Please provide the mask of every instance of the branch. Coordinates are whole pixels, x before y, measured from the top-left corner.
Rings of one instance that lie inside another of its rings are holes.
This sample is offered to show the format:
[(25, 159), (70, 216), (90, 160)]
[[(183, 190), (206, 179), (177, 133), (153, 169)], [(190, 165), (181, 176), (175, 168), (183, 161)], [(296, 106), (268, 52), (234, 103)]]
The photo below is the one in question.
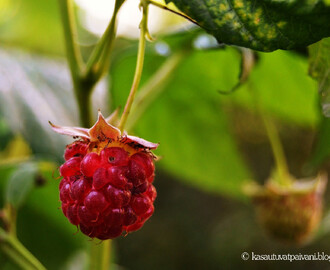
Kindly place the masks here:
[(136, 124), (142, 115), (152, 103), (163, 91), (166, 87), (166, 83), (169, 79), (171, 75), (181, 62), (183, 58), (189, 54), (190, 50), (185, 47), (180, 50), (176, 52), (163, 63), (162, 65), (153, 75), (143, 86), (137, 95), (132, 106), (131, 112), (131, 116), (127, 122), (126, 129), (129, 130)]
[(141, 79), (144, 61), (145, 50), (146, 42), (146, 35), (148, 32), (147, 28), (148, 8), (148, 2), (142, 0), (140, 4), (142, 8), (143, 12), (143, 16), (140, 25), (140, 32), (139, 45), (137, 59), (136, 67), (134, 77), (129, 96), (126, 103), (118, 128), (123, 132), (124, 128), (134, 100), (139, 84)]
[(58, 0), (59, 2), (60, 12), (62, 20), (63, 27), (65, 40), (66, 50), (69, 65), (73, 80), (77, 81), (82, 71), (83, 62), (80, 50), (78, 45), (76, 41), (77, 37), (77, 33), (76, 28), (74, 17), (73, 3), (72, 0)]
[(112, 51), (113, 45), (115, 39), (117, 27), (116, 22), (118, 13), (121, 7), (125, 0), (116, 0), (113, 14), (109, 24), (106, 30), (97, 44), (87, 62), (86, 69), (84, 76), (87, 80), (91, 78), (96, 81), (108, 70), (110, 63), (110, 56)]
[(1, 228), (0, 229), (0, 247), (2, 250), (9, 258), (23, 269), (43, 270), (47, 270), (46, 269), (22, 244), (17, 238), (10, 235), (5, 231)]

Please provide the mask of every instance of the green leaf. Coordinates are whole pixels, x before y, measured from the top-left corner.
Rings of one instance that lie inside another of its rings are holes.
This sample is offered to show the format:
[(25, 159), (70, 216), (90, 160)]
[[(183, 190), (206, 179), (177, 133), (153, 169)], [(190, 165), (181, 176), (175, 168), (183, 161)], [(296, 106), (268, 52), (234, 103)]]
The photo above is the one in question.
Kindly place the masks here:
[(76, 105), (71, 88), (68, 71), (65, 66), (64, 62), (54, 60), (44, 57), (32, 56), (17, 50), (0, 48), (0, 113), (1, 117), (12, 133), (17, 134), (22, 134), (25, 140), (30, 146), (34, 154), (56, 160), (62, 160), (63, 150), (64, 145), (68, 143), (70, 138), (63, 136), (57, 136), (51, 129), (48, 121), (65, 125), (77, 126), (78, 118), (76, 113)]
[[(173, 175), (178, 179), (202, 189), (227, 195), (239, 196), (240, 188), (243, 181), (251, 177), (250, 173), (243, 161), (240, 153), (237, 148), (237, 143), (231, 132), (236, 123), (230, 121), (237, 110), (255, 111), (256, 103), (250, 92), (255, 90), (260, 103), (267, 114), (288, 123), (310, 128), (316, 127), (319, 122), (319, 112), (317, 104), (318, 95), (315, 81), (307, 75), (308, 64), (306, 58), (294, 53), (279, 51), (271, 53), (259, 53), (259, 62), (252, 72), (248, 82), (231, 95), (220, 95), (217, 91), (231, 89), (237, 82), (239, 73), (240, 57), (236, 50), (227, 47), (225, 50), (195, 51), (185, 59), (177, 69), (173, 70), (172, 79), (161, 87), (165, 88), (162, 93), (147, 110), (138, 123), (135, 129), (137, 135), (154, 142), (161, 142), (157, 154), (162, 157), (157, 167)], [(136, 57), (127, 55), (116, 62), (111, 74), (111, 78), (114, 106), (123, 106), (127, 97), (132, 78), (128, 74), (133, 74)], [(147, 54), (146, 61), (142, 82), (146, 82), (163, 62), (163, 58)], [(250, 119), (248, 116), (240, 121)]]
[[(138, 135), (150, 141), (160, 142), (160, 146), (156, 154), (162, 157), (157, 167), (173, 175), (179, 180), (204, 190), (236, 197), (241, 197), (241, 183), (251, 176), (249, 172), (239, 153), (234, 139), (228, 129), (228, 120), (221, 105), (220, 96), (215, 89), (201, 83), (205, 81), (210, 81), (210, 78), (206, 78), (199, 71), (209, 64), (209, 58), (203, 61), (204, 53), (196, 54), (187, 58), (173, 74), (172, 79), (164, 92), (149, 108), (137, 125), (135, 130)], [(127, 96), (131, 80), (126, 76), (133, 73), (136, 58), (131, 56), (120, 60), (112, 71), (112, 89), (117, 105), (123, 105)], [(163, 61), (163, 57), (153, 57), (147, 54), (144, 74), (144, 81), (158, 68)], [(226, 68), (224, 62), (217, 62), (218, 67)], [(238, 63), (236, 73), (236, 78), (238, 73)], [(231, 87), (230, 82), (225, 85)]]
[(16, 208), (19, 208), (23, 204), (34, 185), (36, 175), (38, 171), (38, 166), (34, 163), (30, 162), (26, 163), (20, 165), (14, 172), (9, 179), (7, 186), (5, 190), (6, 194), (5, 195), (6, 201), (12, 205)]
[(326, 117), (330, 117), (330, 37), (322, 40), (317, 43), (312, 45), (309, 47), (310, 59), (310, 65), (309, 72), (311, 76), (319, 82), (319, 91), (321, 96), (322, 108), (323, 112)]
[[(182, 83), (178, 83), (169, 91), (163, 95), (162, 100), (154, 104), (148, 111), (136, 129), (139, 135), (152, 141), (160, 142), (159, 154), (162, 158), (159, 162), (159, 167), (174, 176), (179, 180), (190, 184), (206, 191), (237, 197), (241, 196), (241, 186), (243, 182), (251, 176), (238, 151), (237, 146), (233, 137), (228, 131), (228, 120), (223, 112), (219, 103), (214, 101), (215, 97), (204, 95), (201, 96), (198, 91), (190, 91), (188, 101), (186, 95), (189, 85)], [(175, 99), (173, 95), (175, 92)]]
[[(254, 91), (264, 110), (269, 114), (286, 122), (300, 125), (306, 127), (315, 127), (319, 124), (320, 118), (318, 100), (317, 85), (315, 81), (309, 77), (307, 73), (308, 67), (308, 63), (307, 58), (291, 52), (283, 51), (278, 51), (271, 53), (259, 53), (259, 62), (251, 73), (249, 81), (229, 97), (236, 103), (242, 106), (245, 106), (255, 111), (255, 101), (252, 97), (250, 91)], [(227, 68), (231, 65), (227, 60)], [(222, 79), (228, 71), (224, 71), (227, 72), (220, 78)], [(221, 61), (219, 56), (218, 61)]]
[(330, 26), (329, 22), (330, 12), (330, 8), (329, 1), (321, 0), (260, 0), (256, 1), (246, 0), (166, 0), (167, 3), (172, 2), (183, 12), (195, 20), (203, 28), (209, 33), (215, 36), (219, 42), (228, 44), (241, 46), (262, 51), (271, 51), (279, 49), (283, 49), (287, 50), (306, 46), (330, 35)]

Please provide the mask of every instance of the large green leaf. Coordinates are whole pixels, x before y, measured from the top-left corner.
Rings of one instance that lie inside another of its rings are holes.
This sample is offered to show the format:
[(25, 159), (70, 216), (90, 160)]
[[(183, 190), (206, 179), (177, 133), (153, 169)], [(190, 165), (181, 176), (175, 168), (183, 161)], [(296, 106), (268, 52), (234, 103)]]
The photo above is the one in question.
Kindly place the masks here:
[(330, 36), (330, 26), (329, 22), (330, 12), (330, 8), (329, 1), (321, 0), (260, 0), (256, 1), (246, 0), (166, 0), (166, 2), (172, 2), (176, 4), (179, 9), (195, 20), (209, 33), (215, 36), (219, 42), (228, 44), (237, 45), (263, 51), (272, 51), (278, 49), (291, 49), (306, 46), (319, 40), (324, 37)]
[[(271, 53), (259, 53), (259, 62), (252, 72), (249, 79), (248, 83), (244, 85), (233, 94), (231, 96), (232, 100), (244, 106), (247, 106), (252, 109), (256, 108), (255, 100), (252, 98), (251, 91), (254, 91), (258, 98), (258, 100), (266, 112), (289, 123), (298, 124), (305, 127), (315, 127), (319, 124), (320, 117), (318, 101), (317, 85), (315, 81), (309, 77), (307, 73), (308, 69), (308, 63), (307, 58), (294, 53), (283, 51), (278, 51)], [(227, 62), (228, 67), (231, 62)]]

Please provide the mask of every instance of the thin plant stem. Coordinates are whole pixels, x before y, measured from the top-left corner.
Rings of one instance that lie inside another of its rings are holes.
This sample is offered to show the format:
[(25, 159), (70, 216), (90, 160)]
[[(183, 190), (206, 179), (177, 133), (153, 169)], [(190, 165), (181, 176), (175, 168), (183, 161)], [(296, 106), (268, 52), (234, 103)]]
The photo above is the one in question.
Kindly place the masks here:
[(86, 66), (86, 70), (84, 76), (86, 78), (92, 77), (96, 82), (100, 78), (109, 67), (110, 63), (110, 57), (116, 35), (117, 25), (116, 20), (117, 22), (117, 16), (120, 9), (125, 0), (116, 0), (114, 9), (112, 17), (108, 26), (101, 38), (94, 49), (90, 57), (87, 62)]
[(68, 61), (71, 73), (73, 80), (78, 80), (81, 74), (83, 67), (83, 62), (81, 54), (80, 49), (77, 42), (77, 34), (74, 16), (73, 1), (71, 0), (58, 0), (60, 9), (60, 11), (64, 33), (66, 49)]
[(8, 220), (8, 232), (10, 236), (16, 237), (16, 233), (17, 217), (17, 210), (11, 205), (13, 204), (7, 203), (4, 209), (5, 212), (7, 216)]
[(59, 4), (64, 34), (66, 49), (67, 57), (72, 79), (75, 94), (79, 111), (80, 122), (82, 126), (88, 127), (92, 123), (91, 110), (91, 93), (95, 82), (90, 81), (82, 80), (83, 64), (81, 53), (78, 45), (76, 39), (77, 34), (74, 16), (73, 5), (73, 0), (59, 0)]
[(148, 2), (142, 0), (140, 5), (141, 5), (143, 13), (142, 19), (140, 25), (140, 33), (138, 53), (137, 58), (137, 62), (134, 77), (129, 96), (128, 97), (123, 113), (120, 120), (119, 126), (118, 128), (122, 131), (123, 131), (134, 100), (139, 84), (141, 79), (144, 61), (145, 49), (146, 43), (146, 39), (145, 37), (148, 32), (147, 28), (148, 6)]
[(277, 129), (273, 122), (266, 116), (264, 112), (260, 112), (267, 134), (268, 138), (270, 142), (276, 165), (276, 168), (278, 175), (277, 181), (282, 185), (290, 185), (291, 183), (289, 171), (287, 165), (287, 163), (282, 145), (280, 139)]
[(102, 262), (101, 269), (104, 270), (109, 270), (111, 259), (110, 261), (111, 249), (111, 240), (105, 240), (103, 243)]
[(129, 130), (136, 124), (142, 115), (150, 105), (162, 92), (166, 87), (166, 83), (169, 79), (174, 70), (178, 67), (182, 60), (190, 51), (184, 48), (176, 52), (163, 63), (163, 64), (154, 74), (141, 89), (137, 95), (133, 103), (131, 111), (131, 116), (128, 120), (126, 125), (126, 129)]
[(86, 84), (79, 82), (79, 84), (75, 86), (74, 85), (75, 91), (75, 93), (78, 106), (79, 113), (80, 123), (83, 127), (91, 127), (93, 123), (92, 113), (91, 98), (93, 87), (93, 86), (86, 83)]
[(125, 0), (116, 0), (114, 11), (112, 18), (107, 29), (91, 55), (86, 66), (84, 65), (79, 47), (76, 40), (77, 33), (73, 9), (73, 0), (59, 0), (60, 11), (61, 13), (68, 61), (72, 78), (74, 90), (78, 107), (81, 126), (88, 127), (92, 126), (91, 101), (91, 94), (96, 83), (108, 68), (110, 63), (110, 55), (112, 51), (113, 44), (116, 34), (116, 20), (118, 12)]
[(266, 130), (267, 136), (269, 140), (275, 161), (276, 166), (275, 167), (277, 174), (273, 180), (282, 185), (286, 186), (290, 186), (292, 182), (287, 164), (286, 158), (277, 128), (274, 124), (266, 114), (261, 105), (258, 97), (250, 83), (250, 91), (258, 112), (262, 120)]
[(46, 269), (22, 244), (17, 238), (9, 234), (1, 228), (0, 229), (0, 247), (3, 252), (15, 263), (21, 267), (22, 269), (33, 270), (46, 270)]
[(99, 243), (99, 244), (94, 241), (91, 242), (90, 259), (90, 263), (89, 268), (91, 270), (109, 270), (110, 268), (111, 244), (111, 240), (106, 240)]

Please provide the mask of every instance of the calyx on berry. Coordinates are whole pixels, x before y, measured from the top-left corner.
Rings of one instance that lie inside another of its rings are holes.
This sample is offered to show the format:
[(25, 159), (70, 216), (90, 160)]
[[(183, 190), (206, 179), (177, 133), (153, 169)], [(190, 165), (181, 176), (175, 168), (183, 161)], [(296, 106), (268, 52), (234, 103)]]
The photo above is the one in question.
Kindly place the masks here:
[(271, 177), (263, 187), (255, 183), (251, 183), (245, 187), (245, 191), (251, 198), (256, 208), (257, 217), (260, 224), (270, 236), (276, 240), (287, 244), (302, 245), (308, 243), (313, 237), (319, 226), (322, 217), (323, 203), (323, 196), (327, 182), (327, 176), (323, 173), (318, 175), (315, 179), (295, 179), (289, 175), (293, 184), (286, 186), (280, 185)]
[(96, 237), (102, 240), (115, 238), (123, 234), (138, 230), (153, 213), (154, 209), (153, 203), (157, 195), (153, 182), (154, 178), (154, 156), (150, 151), (157, 148), (158, 144), (152, 143), (140, 138), (121, 133), (120, 130), (108, 123), (99, 111), (98, 119), (94, 126), (89, 129), (77, 127), (62, 127), (51, 124), (53, 130), (58, 133), (71, 136), (76, 139), (73, 143), (67, 146), (64, 154), (65, 162), (59, 169), (62, 179), (59, 186), (62, 211), (71, 223), (79, 227), (82, 232), (92, 238)]

